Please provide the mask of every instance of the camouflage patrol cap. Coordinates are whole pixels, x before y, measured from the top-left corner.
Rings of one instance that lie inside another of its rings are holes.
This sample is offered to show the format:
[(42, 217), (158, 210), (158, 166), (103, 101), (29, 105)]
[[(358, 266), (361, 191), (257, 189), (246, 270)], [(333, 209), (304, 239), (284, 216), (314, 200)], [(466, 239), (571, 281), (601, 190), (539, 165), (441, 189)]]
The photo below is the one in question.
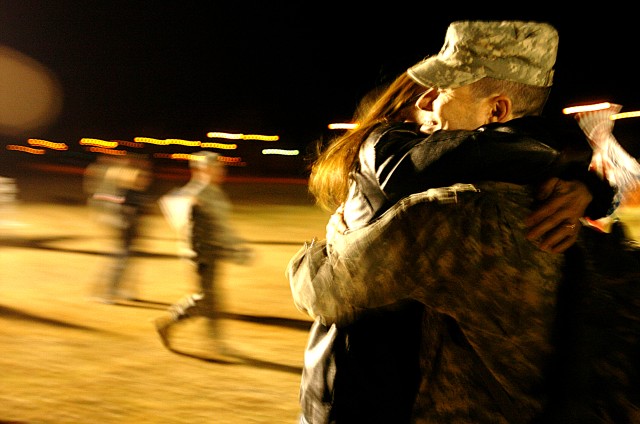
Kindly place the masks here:
[(556, 29), (547, 23), (516, 21), (458, 21), (450, 24), (447, 31), (444, 44), (440, 52), (436, 55), (428, 57), (421, 62), (408, 69), (409, 76), (420, 84), (428, 87), (455, 88), (467, 85), (486, 77), (517, 82), (540, 87), (548, 87), (552, 85), (559, 38)]

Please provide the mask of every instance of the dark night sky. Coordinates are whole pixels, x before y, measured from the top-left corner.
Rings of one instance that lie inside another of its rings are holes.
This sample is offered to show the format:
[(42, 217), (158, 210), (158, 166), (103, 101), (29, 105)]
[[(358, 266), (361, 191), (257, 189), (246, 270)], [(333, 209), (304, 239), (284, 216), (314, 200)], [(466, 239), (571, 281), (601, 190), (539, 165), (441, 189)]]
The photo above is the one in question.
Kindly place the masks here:
[[(207, 130), (280, 135), (283, 145), (304, 146), (321, 135), (329, 122), (348, 119), (362, 95), (381, 82), (385, 82), (425, 56), (439, 51), (449, 22), (459, 19), (500, 19), (509, 18), (543, 20), (554, 24), (560, 31), (560, 49), (554, 90), (546, 113), (559, 115), (563, 106), (602, 99), (623, 104), (623, 111), (640, 109), (640, 83), (635, 65), (638, 40), (636, 26), (628, 26), (629, 11), (594, 9), (561, 16), (559, 11), (549, 8), (547, 13), (528, 14), (488, 13), (442, 13), (407, 2), (390, 2), (386, 8), (377, 7), (360, 16), (346, 1), (333, 5), (321, 2), (269, 2), (265, 1), (201, 2), (0, 0), (0, 42), (40, 61), (56, 74), (64, 90), (63, 112), (53, 124), (28, 137), (40, 137), (58, 141), (73, 141), (85, 136), (107, 139), (131, 139), (138, 135), (161, 138), (203, 139)], [(615, 128), (630, 126), (620, 121)]]

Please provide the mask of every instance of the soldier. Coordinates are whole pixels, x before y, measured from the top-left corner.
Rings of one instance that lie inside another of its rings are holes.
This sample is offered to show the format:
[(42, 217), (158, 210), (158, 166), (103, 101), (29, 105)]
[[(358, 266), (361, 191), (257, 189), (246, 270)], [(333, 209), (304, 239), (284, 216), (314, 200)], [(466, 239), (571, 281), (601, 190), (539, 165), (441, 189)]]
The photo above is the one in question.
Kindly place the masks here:
[[(524, 223), (533, 208), (535, 188), (551, 176), (591, 181), (598, 176), (586, 173), (592, 154), (566, 161), (561, 148), (566, 129), (554, 127), (540, 116), (552, 83), (558, 40), (556, 29), (544, 23), (512, 21), (472, 21), (451, 23), (442, 51), (409, 69), (409, 76), (427, 88), (416, 105), (430, 113), (429, 136), (419, 134), (403, 125), (389, 124), (373, 130), (367, 140), (358, 147), (348, 192), (327, 190), (323, 193), (344, 195), (344, 220), (350, 230), (304, 248), (291, 260), (288, 271), (296, 306), (323, 323), (341, 328), (360, 324), (373, 317), (382, 322), (407, 301), (419, 301), (429, 313), (422, 320), (416, 388), (400, 409), (385, 409), (385, 395), (405, 387), (386, 387), (362, 372), (353, 377), (370, 382), (362, 391), (342, 390), (340, 356), (335, 357), (337, 372), (335, 386), (314, 392), (315, 398), (304, 398), (302, 423), (380, 422), (481, 423), (532, 422), (545, 409), (549, 398), (547, 372), (553, 360), (555, 307), (563, 277), (564, 256), (557, 254), (575, 243), (590, 195), (563, 212), (550, 214), (552, 225), (543, 224), (539, 235), (552, 228), (550, 237), (539, 243)], [(379, 354), (349, 332), (342, 355), (354, 364), (361, 360), (374, 362)], [(594, 214), (608, 210), (612, 197), (611, 186), (601, 181), (589, 185), (610, 193), (588, 206)], [(304, 363), (320, 359), (321, 343), (310, 341)], [(311, 387), (319, 374), (303, 376), (303, 387)], [(363, 338), (375, 339), (380, 333), (370, 326)], [(564, 183), (553, 177), (550, 186), (564, 190)], [(323, 168), (315, 167), (316, 179)], [(575, 141), (587, 143), (583, 136)]]
[(188, 203), (186, 220), (182, 223), (174, 221), (174, 227), (186, 230), (193, 254), (192, 261), (196, 267), (200, 292), (188, 295), (170, 307), (167, 315), (157, 318), (155, 325), (162, 342), (167, 348), (171, 349), (170, 331), (176, 323), (195, 316), (207, 317), (208, 334), (214, 342), (213, 350), (222, 355), (227, 352), (224, 342), (220, 323), (221, 307), (220, 293), (217, 287), (220, 261), (227, 260), (239, 264), (246, 264), (251, 257), (252, 251), (246, 245), (246, 241), (238, 236), (229, 223), (231, 204), (226, 194), (220, 186), (224, 179), (226, 171), (223, 163), (219, 161), (217, 153), (202, 151), (195, 154), (190, 161), (191, 179), (185, 186), (165, 196), (160, 202), (166, 215), (179, 217), (180, 213), (171, 214), (171, 200), (182, 199)]

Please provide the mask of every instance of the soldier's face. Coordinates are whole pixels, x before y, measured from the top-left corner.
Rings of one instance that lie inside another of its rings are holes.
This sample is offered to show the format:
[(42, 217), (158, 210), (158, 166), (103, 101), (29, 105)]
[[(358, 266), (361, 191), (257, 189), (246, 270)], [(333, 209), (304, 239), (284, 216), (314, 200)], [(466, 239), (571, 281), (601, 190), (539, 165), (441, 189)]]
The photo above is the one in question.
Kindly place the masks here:
[(431, 113), (432, 120), (430, 128), (428, 132), (432, 132), (439, 129), (454, 130), (473, 130), (490, 122), (491, 110), (489, 99), (477, 98), (473, 93), (469, 84), (455, 89), (442, 89), (432, 88), (426, 91), (419, 99), (416, 104), (418, 108)]

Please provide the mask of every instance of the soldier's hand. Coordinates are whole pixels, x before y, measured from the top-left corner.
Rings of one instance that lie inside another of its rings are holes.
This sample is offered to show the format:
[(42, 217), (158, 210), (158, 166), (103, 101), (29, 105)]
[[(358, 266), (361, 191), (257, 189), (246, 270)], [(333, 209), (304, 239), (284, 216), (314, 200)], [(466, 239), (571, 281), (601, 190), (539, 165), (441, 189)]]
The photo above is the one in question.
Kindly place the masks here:
[(529, 228), (528, 239), (534, 242), (543, 250), (555, 253), (561, 253), (574, 244), (578, 237), (581, 226), (581, 219), (593, 198), (585, 184), (579, 181), (567, 181), (556, 178), (551, 178), (540, 187), (536, 197), (543, 202), (524, 222)]

